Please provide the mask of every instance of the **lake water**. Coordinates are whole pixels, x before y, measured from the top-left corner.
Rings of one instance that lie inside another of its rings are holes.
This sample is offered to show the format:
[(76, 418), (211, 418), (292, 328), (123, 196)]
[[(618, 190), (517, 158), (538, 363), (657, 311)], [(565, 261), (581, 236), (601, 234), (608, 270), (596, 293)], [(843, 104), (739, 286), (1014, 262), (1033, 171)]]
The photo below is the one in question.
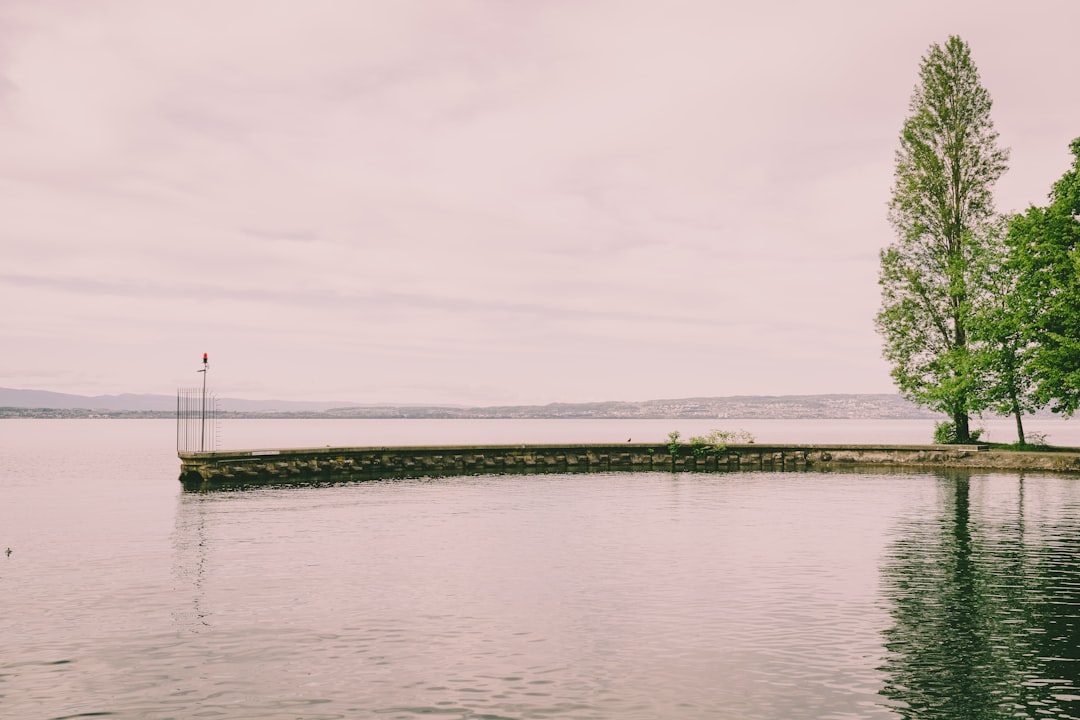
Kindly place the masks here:
[[(666, 442), (670, 431), (679, 431), (684, 439), (707, 434), (712, 430), (747, 430), (758, 442), (769, 443), (925, 444), (933, 441), (934, 421), (928, 420), (537, 420), (222, 420), (218, 429), (218, 449), (243, 449), (324, 446), (365, 446), (435, 444), (439, 445), (478, 444), (559, 443)], [(1045, 434), (1048, 442), (1059, 446), (1080, 447), (1080, 422), (1041, 417), (1026, 420), (1025, 431)], [(990, 418), (973, 422), (973, 428), (984, 428), (983, 440), (1007, 443), (1016, 442), (1015, 423), (1006, 419)]]
[[(626, 473), (417, 479), (324, 487), (185, 494), (180, 489), (172, 423), (149, 420), (0, 421), (0, 554), (0, 635), (0, 718), (240, 718), (762, 718), (1080, 718), (1080, 478), (1047, 474), (965, 473)], [(222, 447), (663, 440), (668, 431), (747, 428), (763, 442), (926, 442), (924, 421), (711, 422), (647, 421), (277, 421), (235, 421), (222, 426)], [(1058, 424), (1050, 440), (1074, 445), (1067, 422)]]

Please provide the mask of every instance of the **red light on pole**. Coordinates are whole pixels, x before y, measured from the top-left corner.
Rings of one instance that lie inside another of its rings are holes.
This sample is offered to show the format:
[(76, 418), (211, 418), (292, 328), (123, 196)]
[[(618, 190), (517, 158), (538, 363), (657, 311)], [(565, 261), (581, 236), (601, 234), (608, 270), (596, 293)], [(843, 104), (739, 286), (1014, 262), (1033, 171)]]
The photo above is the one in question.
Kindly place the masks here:
[(205, 353), (204, 351), (203, 358), (203, 363), (206, 364), (208, 363), (208, 353)]

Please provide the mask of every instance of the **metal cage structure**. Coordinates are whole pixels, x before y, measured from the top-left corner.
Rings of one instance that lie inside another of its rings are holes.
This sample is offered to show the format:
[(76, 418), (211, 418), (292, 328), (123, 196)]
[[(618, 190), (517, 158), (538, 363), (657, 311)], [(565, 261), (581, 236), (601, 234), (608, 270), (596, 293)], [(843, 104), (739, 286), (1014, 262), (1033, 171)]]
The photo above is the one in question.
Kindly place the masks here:
[(204, 388), (198, 387), (177, 389), (177, 452), (215, 452), (219, 444), (219, 428), (218, 421), (219, 409), (218, 398), (212, 394), (207, 394)]

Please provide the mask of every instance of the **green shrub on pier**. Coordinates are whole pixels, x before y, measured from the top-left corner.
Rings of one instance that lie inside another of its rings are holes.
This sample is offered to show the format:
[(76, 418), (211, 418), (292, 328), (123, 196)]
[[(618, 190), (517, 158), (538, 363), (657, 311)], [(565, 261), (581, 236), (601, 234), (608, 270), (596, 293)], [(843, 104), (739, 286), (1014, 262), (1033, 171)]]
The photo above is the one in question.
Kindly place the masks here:
[[(956, 444), (961, 443), (957, 431), (957, 426), (951, 421), (935, 422), (934, 435), (934, 443), (939, 445), (948, 444)], [(970, 431), (968, 440), (963, 441), (963, 443), (972, 442), (977, 442), (984, 431), (981, 427)]]
[[(711, 455), (720, 455), (725, 453), (729, 444), (736, 443), (746, 444), (755, 442), (754, 437), (750, 432), (743, 430), (730, 431), (712, 430), (708, 435), (691, 437), (687, 444), (693, 456), (700, 457)], [(677, 430), (669, 433), (668, 449), (673, 458), (678, 456), (683, 443), (679, 442), (680, 434)]]

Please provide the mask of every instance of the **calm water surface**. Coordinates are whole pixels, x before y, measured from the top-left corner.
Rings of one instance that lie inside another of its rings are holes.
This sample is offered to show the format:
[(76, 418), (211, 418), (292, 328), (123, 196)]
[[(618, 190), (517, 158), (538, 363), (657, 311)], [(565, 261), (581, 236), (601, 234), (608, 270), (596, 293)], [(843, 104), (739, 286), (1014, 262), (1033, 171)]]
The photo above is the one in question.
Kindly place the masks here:
[[(179, 487), (171, 424), (164, 421), (0, 421), (0, 551), (0, 610), (0, 717), (237, 718), (889, 718), (1080, 718), (1080, 481), (1055, 475), (833, 473), (631, 474), (488, 476), (379, 482), (318, 488), (184, 494)], [(423, 436), (423, 425), (411, 429), (416, 443), (564, 441), (516, 424), (500, 438), (475, 436), (499, 430), (474, 426), (449, 431), (470, 439)], [(257, 440), (291, 429), (297, 445), (349, 444), (306, 422), (269, 421), (242, 430)]]
[[(666, 442), (668, 434), (675, 429), (685, 438), (707, 434), (713, 429), (750, 431), (759, 443), (845, 443), (849, 444), (898, 443), (927, 443), (933, 440), (934, 420), (709, 420), (588, 420), (573, 420), (307, 420), (302, 422), (283, 420), (224, 420), (219, 428), (218, 447), (222, 449), (244, 449), (286, 447), (498, 443), (606, 443), (630, 440), (637, 442)], [(1080, 421), (1065, 421), (1055, 418), (1031, 418), (1025, 422), (1026, 432), (1042, 432), (1053, 445), (1080, 447)], [(983, 440), (1010, 443), (1016, 441), (1015, 424), (1007, 419), (990, 418), (976, 421), (973, 426), (984, 429)]]

